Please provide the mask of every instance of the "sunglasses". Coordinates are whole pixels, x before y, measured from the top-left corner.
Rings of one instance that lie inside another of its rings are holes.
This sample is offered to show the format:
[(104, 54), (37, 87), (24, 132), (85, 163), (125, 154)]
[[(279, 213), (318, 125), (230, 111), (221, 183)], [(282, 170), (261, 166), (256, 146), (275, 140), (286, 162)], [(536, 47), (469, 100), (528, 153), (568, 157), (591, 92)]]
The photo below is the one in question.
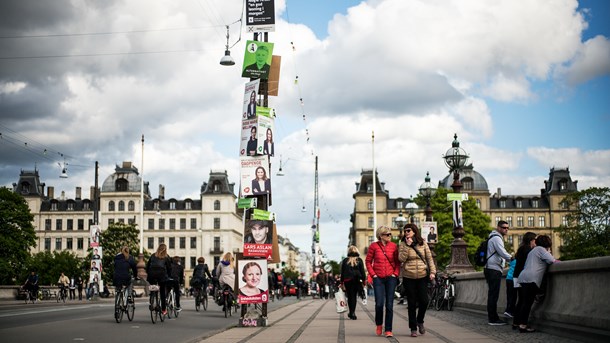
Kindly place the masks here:
[(412, 230), (410, 229), (405, 229), (404, 231), (405, 233), (410, 232), (412, 232)]
[(381, 234), (381, 236), (387, 236), (385, 237), (390, 236), (391, 236), (391, 233), (387, 233), (385, 234)]
[(508, 226), (504, 227), (504, 226), (500, 228), (505, 229), (509, 229), (509, 227)]

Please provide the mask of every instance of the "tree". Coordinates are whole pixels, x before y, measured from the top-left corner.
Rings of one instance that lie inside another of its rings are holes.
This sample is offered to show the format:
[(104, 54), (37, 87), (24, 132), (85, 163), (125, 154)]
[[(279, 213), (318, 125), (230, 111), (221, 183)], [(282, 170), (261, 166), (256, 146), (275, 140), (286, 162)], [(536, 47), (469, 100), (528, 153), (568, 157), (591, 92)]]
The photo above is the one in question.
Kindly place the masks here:
[[(433, 218), (437, 223), (438, 241), (435, 247), (437, 265), (441, 270), (451, 262), (451, 244), (455, 238), (452, 235), (453, 228), (452, 209), (451, 202), (447, 201), (447, 194), (451, 191), (444, 188), (439, 188), (436, 193), (431, 199), (431, 205), (433, 212)], [(468, 245), (467, 251), (471, 262), (473, 261), (473, 256), (479, 244), (487, 238), (492, 229), (490, 226), (491, 219), (478, 208), (473, 198), (462, 202), (462, 212), (465, 234), (463, 238)], [(420, 208), (425, 208), (426, 205), (425, 200), (420, 194), (414, 199)]]
[[(83, 259), (78, 257), (74, 252), (68, 251), (55, 251), (52, 253), (48, 251), (40, 252), (32, 256), (28, 265), (30, 270), (33, 270), (37, 272), (39, 276), (39, 284), (44, 285), (49, 285), (56, 284), (62, 272), (69, 277), (73, 276), (77, 277), (82, 275), (83, 268), (85, 268)], [(29, 273), (26, 270), (25, 273), (21, 276), (24, 281)]]
[[(139, 231), (134, 224), (125, 224), (121, 222), (110, 224), (108, 228), (101, 233), (100, 242), (102, 249), (103, 256), (102, 257), (102, 279), (106, 282), (110, 282), (114, 274), (114, 256), (120, 252), (122, 247), (125, 246), (129, 247), (130, 254), (136, 256), (136, 261), (139, 250)], [(92, 249), (89, 249), (89, 262), (92, 255)], [(145, 258), (149, 256), (148, 252), (144, 251)]]
[(563, 241), (563, 245), (560, 247), (561, 257), (562, 260), (568, 260), (606, 256), (610, 255), (610, 188), (606, 187), (600, 188), (594, 187), (581, 191), (572, 193), (566, 196), (562, 202), (571, 212), (567, 216), (568, 226), (562, 226), (556, 229)]
[(30, 212), (27, 202), (22, 196), (12, 191), (5, 187), (0, 187), (0, 284), (12, 284), (24, 282), (21, 279), (17, 280), (26, 267), (27, 262), (30, 256), (29, 249), (36, 246), (36, 234), (33, 225), (33, 216)]

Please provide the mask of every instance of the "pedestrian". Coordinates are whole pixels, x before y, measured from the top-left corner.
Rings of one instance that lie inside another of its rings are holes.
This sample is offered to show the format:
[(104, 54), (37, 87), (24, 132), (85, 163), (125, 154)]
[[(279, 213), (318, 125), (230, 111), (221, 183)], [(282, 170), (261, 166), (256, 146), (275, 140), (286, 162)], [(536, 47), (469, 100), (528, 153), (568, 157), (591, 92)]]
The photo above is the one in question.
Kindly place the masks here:
[[(518, 278), (524, 267), (528, 254), (535, 245), (536, 234), (532, 232), (526, 232), (523, 236), (522, 241), (515, 255), (515, 259), (510, 262), (506, 278), (507, 305), (504, 314), (507, 318), (512, 318), (516, 310), (516, 305), (518, 297)], [(516, 329), (517, 325), (513, 325), (513, 329)]]
[(81, 276), (80, 275), (77, 279), (76, 283), (78, 291), (78, 296), (80, 301), (81, 300), (82, 302), (83, 292), (83, 280)]
[(366, 275), (363, 261), (360, 257), (359, 252), (356, 246), (352, 245), (348, 248), (347, 257), (343, 259), (341, 263), (340, 282), (341, 287), (346, 293), (348, 308), (349, 309), (348, 318), (355, 320), (357, 319), (355, 312), (357, 300), (357, 296), (363, 292), (363, 288), (366, 283)]
[(76, 284), (77, 280), (75, 276), (73, 276), (70, 278), (69, 285), (69, 299), (71, 300), (75, 300), (76, 296)]
[(167, 248), (166, 244), (162, 243), (158, 247), (155, 253), (151, 255), (146, 265), (147, 277), (147, 281), (151, 284), (158, 284), (160, 288), (159, 290), (160, 294), (162, 315), (166, 315), (167, 313), (166, 305), (167, 281), (172, 270), (172, 263), (171, 259), (167, 253)]
[(497, 228), (489, 234), (487, 253), (488, 259), (484, 268), (484, 274), (488, 287), (487, 311), (488, 317), (488, 324), (493, 326), (506, 325), (506, 322), (500, 320), (497, 311), (497, 303), (499, 296), (503, 269), (506, 261), (508, 261), (513, 257), (505, 250), (503, 238), (508, 232), (509, 226), (506, 221), (500, 220), (497, 225)]
[(365, 261), (368, 274), (372, 275), (375, 300), (375, 315), (376, 333), (379, 337), (383, 333), (384, 313), (384, 305), (385, 307), (385, 337), (393, 337), (392, 331), (394, 294), (400, 269), (400, 263), (398, 260), (398, 248), (396, 244), (391, 241), (392, 236), (390, 227), (382, 226), (378, 228), (376, 233), (377, 241), (372, 243), (369, 247)]
[(536, 296), (539, 292), (543, 277), (547, 269), (548, 265), (558, 262), (551, 254), (551, 248), (552, 242), (549, 236), (545, 235), (537, 236), (535, 243), (537, 245), (531, 250), (527, 257), (523, 271), (519, 275), (518, 279), (520, 286), (518, 290), (519, 296), (516, 314), (514, 318), (513, 325), (518, 325), (520, 333), (531, 333), (537, 331), (528, 326), (529, 315)]
[(328, 285), (328, 279), (327, 275), (323, 269), (322, 269), (316, 277), (316, 282), (319, 286), (320, 290), (320, 299), (327, 299), (328, 297), (328, 291), (327, 293)]
[(404, 235), (400, 243), (398, 259), (402, 263), (400, 274), (407, 299), (409, 327), (411, 331), (411, 337), (417, 337), (417, 330), (422, 336), (426, 331), (424, 325), (424, 321), (426, 310), (428, 306), (428, 283), (435, 279), (436, 269), (432, 255), (428, 245), (421, 235), (419, 228), (414, 223), (409, 223), (404, 226)]

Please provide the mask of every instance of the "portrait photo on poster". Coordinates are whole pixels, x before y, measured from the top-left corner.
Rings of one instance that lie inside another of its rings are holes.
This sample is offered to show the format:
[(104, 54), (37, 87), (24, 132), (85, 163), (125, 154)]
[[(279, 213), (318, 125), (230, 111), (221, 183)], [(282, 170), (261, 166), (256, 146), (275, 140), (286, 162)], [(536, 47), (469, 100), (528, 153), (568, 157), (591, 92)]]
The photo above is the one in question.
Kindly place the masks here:
[(264, 259), (249, 260), (246, 259), (238, 261), (237, 271), (238, 273), (238, 297), (240, 303), (254, 303), (267, 302), (268, 298), (268, 280), (267, 261)]
[(249, 244), (272, 244), (273, 234), (273, 220), (248, 220), (245, 225), (244, 236), (244, 243)]
[(253, 156), (244, 156), (240, 157), (240, 161), (241, 169), (240, 167), (241, 194), (242, 196), (253, 195), (271, 195), (271, 180), (269, 176), (269, 156), (265, 155), (257, 155)]
[(257, 112), (257, 97), (259, 90), (260, 80), (258, 79), (245, 83), (243, 106), (243, 111), (242, 120), (251, 119), (256, 118)]
[(258, 79), (268, 79), (271, 65), (274, 43), (247, 40), (244, 56), (244, 65), (242, 75), (242, 77)]
[(421, 228), (421, 236), (429, 243), (436, 243), (437, 241), (437, 227), (436, 222), (423, 222)]

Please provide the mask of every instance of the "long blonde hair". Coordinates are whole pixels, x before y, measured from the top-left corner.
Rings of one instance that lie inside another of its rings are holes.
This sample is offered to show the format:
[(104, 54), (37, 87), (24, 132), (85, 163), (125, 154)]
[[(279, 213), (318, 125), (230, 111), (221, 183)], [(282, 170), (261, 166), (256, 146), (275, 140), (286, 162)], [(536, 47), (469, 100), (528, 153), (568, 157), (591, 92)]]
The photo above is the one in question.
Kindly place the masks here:
[(352, 245), (348, 247), (348, 252), (347, 256), (348, 256), (347, 264), (353, 267), (355, 267), (358, 263), (359, 255), (359, 251), (357, 247), (353, 245)]
[(159, 245), (157, 250), (155, 254), (157, 258), (163, 259), (167, 257), (168, 256), (167, 252), (167, 248), (166, 244), (163, 243)]
[(230, 263), (230, 267), (233, 268), (234, 268), (234, 260), (231, 252), (228, 252), (224, 254), (222, 260), (224, 261), (228, 261)]

